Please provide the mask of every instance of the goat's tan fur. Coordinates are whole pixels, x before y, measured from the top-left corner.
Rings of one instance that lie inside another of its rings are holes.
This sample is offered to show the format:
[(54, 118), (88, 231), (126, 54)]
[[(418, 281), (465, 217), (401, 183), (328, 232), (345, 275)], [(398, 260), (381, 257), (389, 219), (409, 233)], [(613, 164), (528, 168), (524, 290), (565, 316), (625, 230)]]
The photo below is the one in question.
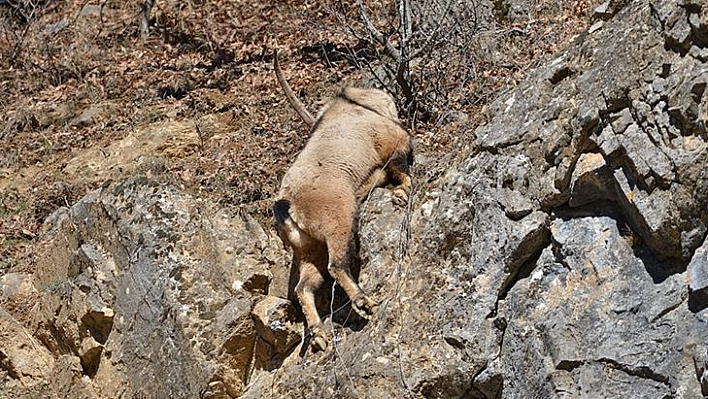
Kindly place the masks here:
[[(409, 169), (412, 153), (410, 137), (400, 124), (393, 99), (383, 91), (371, 89), (345, 88), (342, 92), (323, 107), (312, 124), (311, 137), (283, 178), (278, 198), (274, 206), (276, 225), (283, 242), (293, 249), (293, 267), (298, 267), (299, 279), (294, 291), (310, 329), (314, 348), (323, 350), (327, 346), (325, 336), (315, 304), (315, 295), (328, 272), (344, 290), (360, 313), (371, 314), (376, 304), (364, 292), (353, 278), (350, 269), (354, 248), (355, 219), (360, 201), (367, 196), (370, 189), (390, 181), (397, 183), (393, 190), (393, 201), (400, 205), (406, 205), (411, 187)], [(285, 93), (292, 92), (284, 79), (279, 79)], [(275, 71), (282, 77), (276, 55)], [(297, 107), (287, 95), (292, 106)]]

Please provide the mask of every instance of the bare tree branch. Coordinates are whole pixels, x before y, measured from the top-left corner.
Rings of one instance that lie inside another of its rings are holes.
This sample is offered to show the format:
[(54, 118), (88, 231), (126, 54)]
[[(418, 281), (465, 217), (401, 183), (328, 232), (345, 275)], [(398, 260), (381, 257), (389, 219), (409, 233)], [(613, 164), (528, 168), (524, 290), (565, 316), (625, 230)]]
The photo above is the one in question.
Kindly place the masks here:
[(410, 56), (411, 60), (415, 59), (423, 53), (429, 51), (429, 48), (440, 35), (443, 25), (443, 21), (448, 14), (450, 10), (454, 0), (448, 0), (446, 5), (443, 11), (440, 15), (440, 17), (436, 24), (435, 29), (432, 34), (428, 36), (428, 38), (424, 44)]
[(364, 6), (362, 0), (357, 0), (357, 7), (361, 18), (365, 25), (367, 30), (374, 39), (386, 49), (386, 53), (398, 61), (401, 59), (401, 54), (399, 50), (376, 28), (369, 18), (367, 14)]
[(141, 25), (141, 38), (144, 42), (146, 40), (149, 34), (149, 26), (150, 14), (156, 0), (145, 0), (143, 4), (142, 10)]
[(468, 101), (463, 93), (472, 87), (480, 78), (476, 76), (476, 68), (470, 65), (479, 42), (476, 38), (479, 31), (477, 14), (479, 5), (477, 0), (456, 1), (452, 0), (396, 0), (387, 6), (378, 3), (365, 6), (365, 0), (356, 0), (353, 4), (337, 0), (334, 13), (340, 26), (338, 28), (361, 42), (368, 43), (378, 62), (372, 67), (370, 59), (360, 58), (358, 50), (351, 52), (355, 64), (361, 62), (369, 67), (375, 79), (399, 99), (401, 112), (407, 113), (409, 122), (414, 118), (428, 119), (440, 113), (449, 101)]

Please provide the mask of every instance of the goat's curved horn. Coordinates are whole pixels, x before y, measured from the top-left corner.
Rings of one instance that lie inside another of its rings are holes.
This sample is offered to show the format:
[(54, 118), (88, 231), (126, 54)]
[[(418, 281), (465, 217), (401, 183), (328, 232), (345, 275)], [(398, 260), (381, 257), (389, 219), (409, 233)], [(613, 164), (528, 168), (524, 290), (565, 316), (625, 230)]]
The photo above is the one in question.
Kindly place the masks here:
[(280, 67), (277, 50), (276, 49), (274, 56), (274, 67), (278, 81), (286, 96), (290, 104), (304, 121), (306, 123), (311, 127), (315, 124), (315, 120), (307, 110), (302, 102), (296, 97), (284, 76)]

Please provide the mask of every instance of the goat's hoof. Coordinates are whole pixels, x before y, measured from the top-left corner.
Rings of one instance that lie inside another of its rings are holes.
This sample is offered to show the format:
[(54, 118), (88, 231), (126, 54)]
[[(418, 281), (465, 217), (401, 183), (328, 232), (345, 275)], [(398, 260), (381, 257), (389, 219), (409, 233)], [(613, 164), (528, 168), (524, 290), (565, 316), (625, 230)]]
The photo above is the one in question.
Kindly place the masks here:
[(367, 296), (362, 294), (356, 297), (353, 301), (355, 307), (359, 312), (368, 316), (372, 315), (374, 312), (374, 310), (378, 304)]
[(323, 329), (321, 325), (310, 328), (310, 340), (313, 351), (324, 351), (327, 347), (327, 343), (326, 336)]
[(399, 206), (404, 207), (407, 205), (409, 199), (409, 195), (408, 194), (404, 189), (398, 188), (393, 190), (391, 199), (394, 204)]

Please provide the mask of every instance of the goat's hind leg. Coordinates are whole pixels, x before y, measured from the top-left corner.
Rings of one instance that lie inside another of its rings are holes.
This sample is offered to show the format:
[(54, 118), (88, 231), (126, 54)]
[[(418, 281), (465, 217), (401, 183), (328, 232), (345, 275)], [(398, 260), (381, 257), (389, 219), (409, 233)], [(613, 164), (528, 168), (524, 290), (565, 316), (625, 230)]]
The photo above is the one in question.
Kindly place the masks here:
[(344, 235), (334, 235), (332, 239), (328, 239), (327, 243), (329, 258), (328, 270), (330, 274), (343, 289), (354, 305), (355, 308), (361, 315), (372, 315), (377, 303), (367, 296), (354, 279), (351, 273), (350, 265), (352, 260), (354, 245), (350, 234)]
[[(299, 280), (295, 288), (295, 293), (302, 309), (310, 334), (313, 348), (317, 350), (324, 350), (327, 346), (326, 334), (322, 327), (321, 319), (316, 307), (315, 294), (324, 282), (324, 278), (322, 272), (316, 265), (317, 259), (313, 259), (312, 256), (317, 254), (307, 254), (304, 258), (300, 256), (296, 255), (296, 266), (299, 271)], [(321, 252), (322, 257), (327, 255), (323, 248)]]

